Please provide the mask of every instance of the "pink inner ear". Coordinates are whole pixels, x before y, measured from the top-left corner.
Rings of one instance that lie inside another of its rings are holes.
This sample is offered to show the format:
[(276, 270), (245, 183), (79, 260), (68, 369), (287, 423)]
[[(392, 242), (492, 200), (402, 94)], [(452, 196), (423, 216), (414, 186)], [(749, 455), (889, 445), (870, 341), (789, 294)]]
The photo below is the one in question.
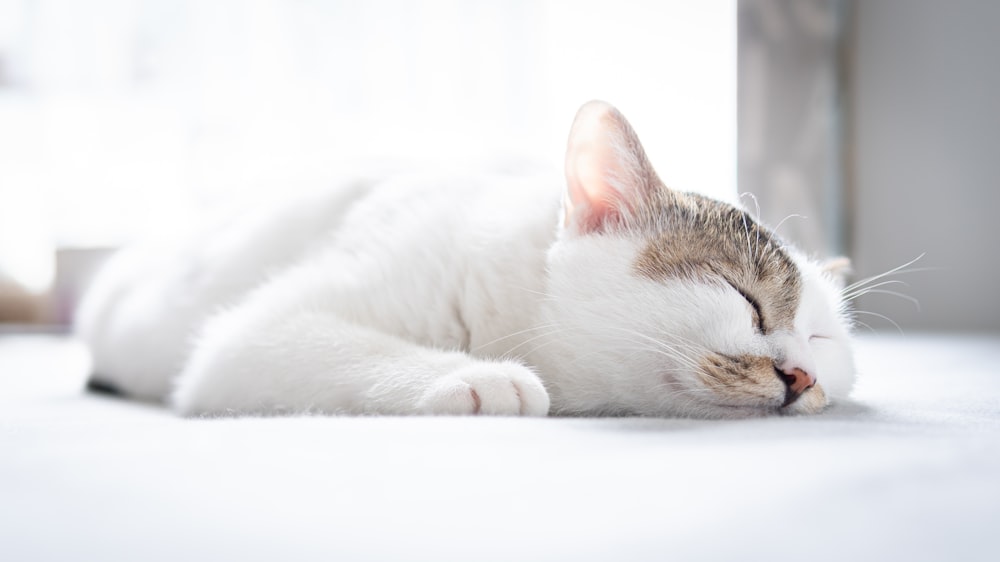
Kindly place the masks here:
[(567, 153), (567, 164), (566, 169), (569, 200), (566, 211), (566, 224), (574, 224), (582, 233), (598, 231), (616, 213), (616, 207), (621, 195), (611, 184), (610, 178), (616, 174), (618, 163), (608, 150), (596, 145), (594, 140), (590, 139), (581, 145), (571, 146)]
[(618, 147), (626, 145), (623, 138), (629, 128), (623, 117), (609, 104), (596, 101), (584, 105), (577, 114), (571, 130), (566, 157), (566, 174), (568, 193), (566, 224), (574, 226), (581, 233), (600, 231), (609, 221), (615, 220), (625, 194), (621, 193), (612, 183), (613, 179), (623, 177), (623, 167), (627, 165), (622, 158), (629, 159), (628, 155), (619, 154)]
[(635, 133), (622, 115), (612, 106), (604, 102), (593, 101), (584, 105), (578, 112), (571, 129), (566, 156), (566, 169), (567, 193), (565, 225), (582, 234), (602, 231), (611, 225), (622, 222), (622, 214), (638, 207), (650, 196), (649, 190), (659, 184)]

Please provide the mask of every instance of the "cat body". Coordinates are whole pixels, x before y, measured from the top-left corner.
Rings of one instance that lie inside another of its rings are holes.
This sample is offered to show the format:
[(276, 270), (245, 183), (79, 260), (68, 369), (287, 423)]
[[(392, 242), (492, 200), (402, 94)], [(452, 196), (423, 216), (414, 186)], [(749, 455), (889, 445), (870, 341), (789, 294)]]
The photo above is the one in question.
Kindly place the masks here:
[(707, 198), (666, 189), (656, 176), (629, 124), (609, 105), (593, 101), (580, 110), (569, 139), (566, 185), (518, 177), (405, 177), (352, 183), (191, 234), (187, 240), (134, 246), (116, 256), (96, 280), (81, 308), (76, 329), (93, 351), (95, 380), (138, 398), (165, 400), (184, 415), (319, 413), (355, 414), (668, 415), (722, 417), (820, 411), (827, 403), (827, 394), (846, 396), (854, 380), (847, 322), (836, 286), (821, 266), (800, 256), (740, 209)]

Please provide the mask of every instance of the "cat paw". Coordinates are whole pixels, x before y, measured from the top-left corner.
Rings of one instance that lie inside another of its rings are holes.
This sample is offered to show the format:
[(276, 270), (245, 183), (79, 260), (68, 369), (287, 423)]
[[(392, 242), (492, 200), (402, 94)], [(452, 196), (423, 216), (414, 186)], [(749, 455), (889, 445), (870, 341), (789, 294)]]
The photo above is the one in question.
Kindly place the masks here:
[(544, 416), (548, 413), (550, 402), (548, 394), (538, 377), (528, 368), (516, 363), (487, 363), (474, 365), (457, 370), (437, 381), (425, 392), (417, 406), (422, 413), (442, 415), (501, 415)]

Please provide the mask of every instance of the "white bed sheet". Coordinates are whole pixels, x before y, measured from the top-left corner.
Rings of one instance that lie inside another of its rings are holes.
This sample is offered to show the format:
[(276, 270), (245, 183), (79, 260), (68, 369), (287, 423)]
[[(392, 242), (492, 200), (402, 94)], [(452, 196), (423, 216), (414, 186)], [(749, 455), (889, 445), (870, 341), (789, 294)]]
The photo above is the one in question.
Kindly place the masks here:
[(861, 380), (852, 403), (838, 405), (820, 416), (736, 421), (636, 419), (339, 418), (317, 417), (209, 420), (180, 420), (161, 408), (81, 393), (87, 367), (84, 349), (66, 338), (0, 335), (0, 560), (629, 560), (1000, 560), (1000, 336), (867, 336), (858, 341)]

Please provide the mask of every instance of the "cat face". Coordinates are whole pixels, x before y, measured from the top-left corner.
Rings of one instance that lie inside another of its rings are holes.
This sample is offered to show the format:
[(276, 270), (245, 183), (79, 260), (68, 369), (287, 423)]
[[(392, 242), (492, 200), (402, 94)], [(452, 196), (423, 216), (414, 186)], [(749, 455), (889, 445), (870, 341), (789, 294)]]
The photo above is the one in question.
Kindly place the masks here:
[(560, 344), (550, 352), (561, 363), (551, 381), (554, 409), (564, 411), (712, 417), (741, 417), (771, 413), (816, 413), (827, 405), (828, 395), (845, 396), (852, 388), (854, 373), (847, 325), (835, 280), (829, 272), (795, 252), (741, 209), (702, 196), (669, 190), (658, 180), (630, 126), (613, 107), (594, 101), (581, 109), (573, 128), (567, 158), (567, 192), (563, 230), (549, 254), (549, 300), (545, 305), (546, 322), (559, 334)]

